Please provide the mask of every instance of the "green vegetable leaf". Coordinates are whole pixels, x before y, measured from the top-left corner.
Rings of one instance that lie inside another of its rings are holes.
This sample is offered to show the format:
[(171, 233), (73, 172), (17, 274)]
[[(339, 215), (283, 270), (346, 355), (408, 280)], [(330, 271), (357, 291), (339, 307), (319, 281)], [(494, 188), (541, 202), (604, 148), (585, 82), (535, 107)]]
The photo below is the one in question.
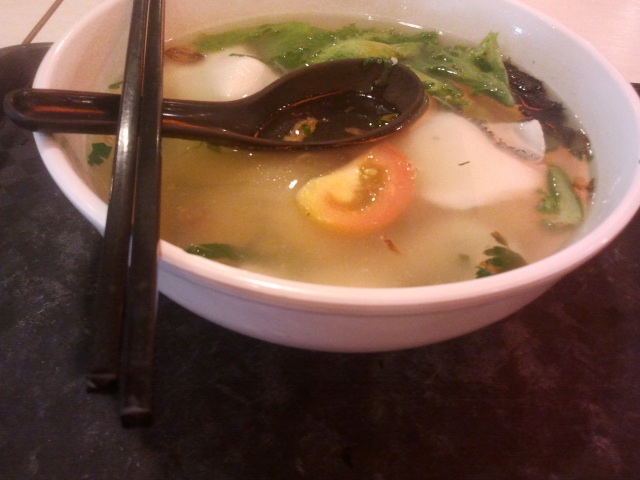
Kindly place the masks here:
[(357, 58), (370, 58), (370, 57), (387, 59), (392, 58), (404, 59), (412, 55), (418, 54), (422, 46), (418, 43), (389, 44), (381, 42), (358, 38), (354, 38), (338, 42), (318, 52), (310, 61), (314, 63), (340, 59)]
[(236, 247), (228, 244), (220, 243), (208, 243), (204, 244), (193, 244), (184, 249), (188, 253), (204, 257), (208, 259), (220, 261), (226, 263), (237, 263), (245, 259), (246, 255)]
[(515, 269), (526, 265), (526, 263), (522, 257), (522, 256), (506, 247), (502, 246), (496, 246), (482, 252), (489, 257), (489, 258), (481, 263), (477, 268), (476, 277), (480, 278), (493, 275)]
[(538, 206), (539, 211), (543, 213), (548, 224), (552, 226), (575, 226), (581, 223), (583, 219), (583, 209), (580, 201), (574, 192), (571, 181), (565, 172), (558, 166), (552, 165), (549, 169), (547, 177), (548, 192), (543, 193), (543, 197)]
[(455, 47), (437, 46), (432, 49), (428, 57), (408, 63), (415, 69), (438, 78), (448, 78), (466, 85), (472, 88), (475, 95), (481, 94), (486, 95), (507, 106), (513, 106), (515, 102), (510, 87), (506, 69), (498, 45), (496, 33), (489, 33), (477, 47), (453, 46)]
[(477, 266), (476, 277), (480, 278), (489, 276), (515, 269), (526, 265), (527, 264), (523, 257), (509, 248), (507, 241), (500, 232), (492, 232), (491, 235), (499, 245), (493, 247), (482, 252), (489, 257)]
[[(412, 68), (414, 72), (422, 82), (426, 92), (439, 100), (445, 104), (457, 108), (464, 106), (467, 102), (464, 98), (464, 93), (451, 82), (448, 82), (427, 74), (415, 68)], [(411, 63), (408, 64), (411, 68)]]
[(103, 164), (105, 160), (107, 160), (113, 149), (114, 148), (102, 142), (92, 143), (91, 147), (91, 151), (88, 156), (88, 164), (93, 166), (97, 166)]
[(371, 120), (370, 119), (370, 124), (374, 126), (379, 127), (385, 126), (392, 122), (394, 119), (398, 117), (398, 113), (388, 113), (379, 116)]
[(462, 91), (453, 83), (457, 82), (469, 86), (476, 95), (486, 95), (508, 106), (515, 104), (495, 33), (490, 33), (479, 45), (472, 47), (457, 46), (451, 47), (440, 45), (437, 32), (421, 32), (414, 34), (404, 34), (393, 30), (360, 29), (352, 25), (332, 31), (319, 28), (303, 22), (285, 22), (235, 30), (219, 34), (203, 35), (196, 40), (194, 47), (202, 53), (219, 50), (235, 45), (245, 44), (254, 49), (258, 58), (272, 66), (288, 70), (319, 62), (347, 58), (394, 58), (411, 67), (421, 79), (428, 93), (446, 104), (458, 108), (465, 104)]
[(194, 46), (202, 53), (219, 50), (238, 44), (247, 44), (256, 50), (257, 56), (270, 65), (288, 69), (298, 68), (306, 65), (311, 57), (320, 50), (332, 44), (336, 41), (335, 33), (311, 25), (303, 22), (285, 22), (277, 24), (268, 24), (211, 35), (204, 35), (197, 39)]

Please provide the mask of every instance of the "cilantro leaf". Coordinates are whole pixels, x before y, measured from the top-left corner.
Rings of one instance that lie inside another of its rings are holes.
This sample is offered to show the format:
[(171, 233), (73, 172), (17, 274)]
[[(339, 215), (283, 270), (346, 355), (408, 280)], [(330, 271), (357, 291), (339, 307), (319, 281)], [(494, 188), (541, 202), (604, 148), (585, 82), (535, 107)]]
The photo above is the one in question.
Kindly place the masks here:
[(509, 248), (506, 239), (498, 232), (492, 232), (491, 235), (500, 245), (486, 249), (483, 253), (489, 257), (477, 266), (476, 278), (481, 278), (501, 273), (521, 267), (526, 265), (527, 263), (522, 256)]
[(103, 164), (105, 160), (107, 160), (113, 149), (114, 148), (103, 142), (96, 143), (92, 143), (91, 147), (91, 151), (88, 156), (88, 164), (93, 166), (97, 166)]
[(212, 260), (217, 260), (226, 263), (237, 263), (246, 258), (246, 255), (236, 247), (223, 243), (207, 243), (203, 244), (193, 244), (184, 249), (186, 252), (192, 254), (200, 256)]

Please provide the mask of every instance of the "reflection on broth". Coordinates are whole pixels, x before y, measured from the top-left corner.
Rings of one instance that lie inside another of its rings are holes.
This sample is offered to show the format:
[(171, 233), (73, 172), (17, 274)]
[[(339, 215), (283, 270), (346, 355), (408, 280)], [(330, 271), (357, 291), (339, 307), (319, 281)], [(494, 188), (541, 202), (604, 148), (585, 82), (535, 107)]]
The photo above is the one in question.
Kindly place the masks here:
[[(587, 210), (593, 185), (589, 167), (590, 154), (587, 136), (571, 125), (565, 108), (542, 92), (538, 82), (511, 65), (504, 66), (495, 35), (489, 34), (479, 45), (464, 47), (447, 44), (436, 33), (395, 30), (390, 28), (360, 29), (352, 25), (334, 30), (324, 30), (305, 23), (288, 22), (175, 39), (165, 65), (165, 97), (216, 100), (239, 98), (259, 90), (285, 71), (315, 62), (347, 57), (383, 57), (406, 63), (421, 77), (430, 100), (430, 109), (414, 125), (384, 142), (328, 152), (278, 153), (234, 150), (200, 142), (166, 139), (163, 144), (162, 238), (191, 252), (256, 272), (313, 283), (373, 287), (402, 287), (452, 282), (496, 274), (544, 258), (566, 245)], [(92, 137), (89, 142), (91, 170), (100, 195), (107, 197), (112, 138)]]

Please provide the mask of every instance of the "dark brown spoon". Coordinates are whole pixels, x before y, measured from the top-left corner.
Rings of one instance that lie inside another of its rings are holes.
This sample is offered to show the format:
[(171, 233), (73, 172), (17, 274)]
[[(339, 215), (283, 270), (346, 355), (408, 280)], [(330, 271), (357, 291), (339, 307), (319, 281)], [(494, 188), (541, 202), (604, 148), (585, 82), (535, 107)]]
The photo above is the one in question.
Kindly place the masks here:
[[(407, 66), (374, 60), (351, 59), (320, 63), (299, 69), (285, 75), (258, 93), (238, 100), (225, 102), (203, 102), (165, 99), (163, 103), (162, 136), (209, 141), (216, 144), (244, 148), (300, 150), (347, 146), (379, 139), (399, 130), (417, 117), (426, 106), (424, 87), (416, 75)], [(5, 114), (17, 124), (32, 131), (101, 134), (113, 134), (117, 133), (120, 95), (58, 90), (21, 89), (6, 95), (4, 103)], [(296, 124), (305, 123), (305, 118), (314, 118), (318, 120), (315, 130), (299, 137), (299, 141), (285, 140), (284, 136), (290, 133)]]

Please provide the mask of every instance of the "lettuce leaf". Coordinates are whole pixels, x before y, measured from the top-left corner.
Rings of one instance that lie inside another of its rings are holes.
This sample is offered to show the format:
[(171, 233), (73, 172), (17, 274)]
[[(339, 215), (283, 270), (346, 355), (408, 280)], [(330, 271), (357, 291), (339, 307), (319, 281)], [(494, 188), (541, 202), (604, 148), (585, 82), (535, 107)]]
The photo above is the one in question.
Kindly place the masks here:
[(514, 105), (515, 101), (511, 93), (507, 72), (502, 59), (497, 40), (497, 34), (492, 32), (487, 35), (477, 47), (467, 47), (458, 45), (453, 47), (438, 46), (429, 51), (430, 55), (409, 61), (409, 65), (418, 70), (438, 78), (448, 78), (472, 88), (474, 95), (486, 95), (505, 105), (510, 106)]
[(574, 192), (572, 183), (566, 172), (556, 165), (550, 165), (547, 178), (548, 191), (544, 194), (538, 207), (539, 211), (545, 214), (546, 222), (551, 226), (557, 226), (562, 227), (571, 226), (575, 226), (581, 223), (583, 219), (583, 210), (580, 201)]
[(464, 93), (456, 86), (451, 82), (439, 79), (433, 76), (418, 70), (410, 64), (409, 64), (423, 84), (427, 93), (438, 99), (443, 103), (456, 108), (462, 107), (467, 103), (464, 97)]
[(315, 63), (339, 59), (356, 58), (368, 58), (372, 57), (386, 59), (393, 58), (404, 59), (420, 50), (420, 44), (414, 43), (389, 44), (381, 42), (359, 38), (353, 38), (338, 42), (320, 51), (309, 61)]
[(460, 46), (445, 46), (440, 43), (438, 34), (434, 32), (421, 32), (414, 34), (405, 34), (392, 30), (359, 29), (352, 24), (333, 31), (319, 28), (304, 22), (284, 22), (234, 30), (220, 34), (202, 35), (195, 41), (194, 48), (203, 53), (219, 50), (238, 44), (247, 44), (256, 52), (256, 56), (267, 63), (285, 71), (320, 62), (346, 58), (394, 58), (411, 67), (422, 80), (428, 94), (453, 107), (459, 108), (467, 102), (458, 84), (465, 85), (471, 89), (473, 95), (486, 95), (508, 106), (514, 105), (514, 99), (510, 91), (507, 74), (497, 42), (497, 34), (489, 33), (479, 45), (470, 47)]
[(202, 53), (212, 52), (240, 44), (246, 44), (253, 48), (260, 59), (273, 66), (287, 70), (302, 67), (321, 49), (331, 45), (337, 41), (335, 33), (301, 22), (287, 22), (278, 24), (267, 24), (210, 35), (201, 35), (194, 43), (195, 48)]

